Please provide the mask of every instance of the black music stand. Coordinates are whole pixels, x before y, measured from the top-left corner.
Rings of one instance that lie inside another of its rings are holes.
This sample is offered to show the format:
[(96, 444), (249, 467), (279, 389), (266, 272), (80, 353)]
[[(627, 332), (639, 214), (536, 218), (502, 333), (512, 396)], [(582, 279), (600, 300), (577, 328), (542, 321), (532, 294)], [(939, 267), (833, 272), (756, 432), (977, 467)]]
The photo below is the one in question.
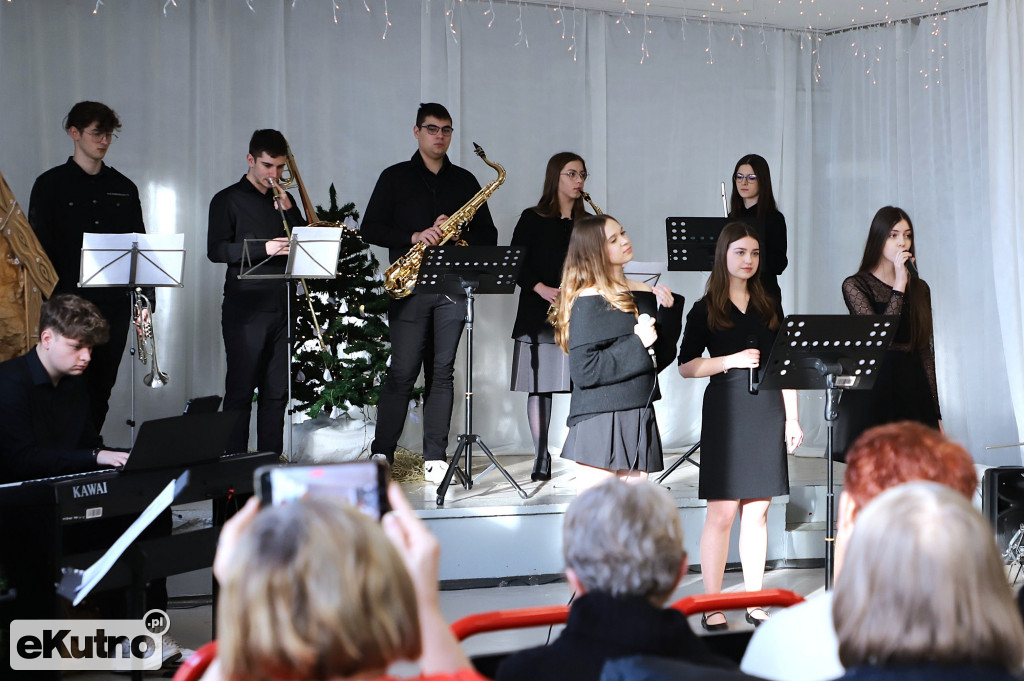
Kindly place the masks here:
[[(492, 464), (478, 476), (477, 481), (495, 467), (515, 489), (521, 498), (527, 498), (527, 494), (500, 463), (480, 436), (473, 431), (472, 411), (473, 403), (473, 361), (475, 306), (476, 294), (509, 294), (514, 292), (522, 258), (522, 249), (517, 247), (497, 246), (451, 247), (433, 247), (426, 249), (414, 292), (466, 295), (466, 349), (465, 432), (458, 436), (458, 445), (445, 476), (437, 491), (436, 504), (442, 506), (453, 476), (458, 474), (461, 482), (466, 489), (472, 489), (472, 446), (478, 444)], [(466, 455), (464, 474), (457, 466), (464, 450)]]
[[(724, 226), (729, 222), (728, 218), (706, 217), (666, 217), (666, 228), (669, 271), (685, 271), (710, 272), (714, 263), (714, 257), (717, 241)], [(681, 465), (687, 462), (699, 468), (699, 464), (691, 459), (702, 443), (698, 441), (679, 459), (668, 468), (655, 481), (660, 484)]]
[(898, 323), (898, 317), (881, 315), (791, 315), (783, 321), (768, 359), (762, 363), (762, 378), (755, 389), (779, 390), (786, 389), (807, 390), (824, 389), (826, 400), (824, 415), (827, 429), (826, 586), (827, 591), (832, 589), (835, 536), (834, 520), (833, 429), (839, 414), (839, 404), (844, 390), (866, 390), (873, 386), (884, 355), (891, 343)]
[(723, 227), (729, 222), (729, 218), (707, 217), (667, 217), (666, 225), (669, 271), (702, 271), (710, 272), (713, 266), (716, 244)]

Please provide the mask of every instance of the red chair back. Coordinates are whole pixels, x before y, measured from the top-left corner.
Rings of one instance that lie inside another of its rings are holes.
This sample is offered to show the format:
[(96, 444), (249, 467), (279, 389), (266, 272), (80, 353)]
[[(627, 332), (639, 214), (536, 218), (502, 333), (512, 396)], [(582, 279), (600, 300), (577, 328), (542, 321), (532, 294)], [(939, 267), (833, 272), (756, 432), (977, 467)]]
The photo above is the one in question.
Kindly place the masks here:
[[(564, 624), (568, 616), (569, 606), (543, 606), (488, 612), (466, 616), (453, 623), (451, 629), (456, 638), (461, 641), (473, 635), (502, 630)], [(789, 606), (804, 601), (803, 597), (791, 591), (782, 589), (770, 589), (761, 591), (695, 595), (681, 599), (670, 606), (689, 616), (701, 612), (712, 612), (718, 610), (730, 610), (751, 607)]]
[(184, 662), (179, 666), (172, 680), (173, 681), (198, 681), (217, 656), (217, 641), (215, 640), (205, 644), (201, 647)]

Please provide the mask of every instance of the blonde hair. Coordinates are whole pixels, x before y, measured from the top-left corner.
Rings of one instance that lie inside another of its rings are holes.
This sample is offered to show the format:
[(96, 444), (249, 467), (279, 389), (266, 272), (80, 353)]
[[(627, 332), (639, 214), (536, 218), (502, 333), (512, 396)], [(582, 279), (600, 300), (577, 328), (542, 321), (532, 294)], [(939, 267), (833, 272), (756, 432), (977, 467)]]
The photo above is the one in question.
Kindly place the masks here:
[(567, 509), (563, 529), (563, 550), (566, 566), (572, 569), (587, 590), (606, 593), (616, 597), (639, 596), (647, 598), (657, 605), (663, 605), (676, 586), (684, 558), (682, 527), (677, 507), (671, 495), (660, 486), (647, 482), (629, 484), (613, 478), (582, 493)]
[(604, 229), (607, 222), (616, 220), (611, 215), (585, 215), (575, 221), (562, 274), (560, 291), (556, 297), (549, 312), (548, 321), (554, 326), (556, 343), (567, 353), (569, 340), (569, 325), (573, 305), (582, 290), (593, 287), (597, 289), (600, 295), (614, 308), (623, 312), (636, 315), (638, 311), (631, 292), (626, 284), (613, 280), (605, 246), (606, 238)]
[(995, 665), (1016, 673), (1024, 660), (1024, 628), (989, 525), (961, 494), (935, 482), (918, 482), (902, 484), (878, 495), (859, 515), (841, 576), (836, 585), (833, 608), (833, 620), (839, 641), (839, 657), (846, 668), (869, 665), (886, 666), (930, 663)]
[(396, 659), (417, 659), (421, 651), (419, 622), (412, 582), (396, 550), (373, 520), (341, 500), (330, 498), (308, 498), (283, 506), (262, 510), (240, 540), (235, 561), (225, 576), (218, 603), (219, 656), (227, 680), (272, 681), (345, 677), (368, 670), (383, 670)]

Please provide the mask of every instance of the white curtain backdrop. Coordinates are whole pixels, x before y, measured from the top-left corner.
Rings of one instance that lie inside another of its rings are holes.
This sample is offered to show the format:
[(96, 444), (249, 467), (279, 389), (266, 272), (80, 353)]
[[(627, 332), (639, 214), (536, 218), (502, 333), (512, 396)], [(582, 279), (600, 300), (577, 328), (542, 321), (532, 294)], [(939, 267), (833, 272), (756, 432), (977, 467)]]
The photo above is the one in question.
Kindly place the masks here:
[[(75, 100), (102, 100), (118, 110), (125, 127), (106, 160), (138, 183), (149, 231), (186, 233), (186, 287), (158, 293), (157, 328), (162, 366), (172, 380), (161, 392), (137, 387), (137, 419), (177, 414), (188, 396), (223, 392), (224, 363), (219, 310), (224, 267), (205, 260), (206, 212), (212, 194), (243, 175), (248, 137), (258, 127), (277, 127), (287, 135), (314, 202), (325, 203), (329, 184), (362, 211), (381, 169), (414, 153), (412, 127), (418, 101), (441, 101), (450, 108), (456, 130), (449, 156), (487, 183), (494, 174), (470, 152), (475, 141), (508, 170), (508, 179), (488, 202), (505, 244), (521, 211), (539, 198), (545, 162), (555, 151), (575, 150), (587, 159), (592, 198), (630, 230), (638, 260), (665, 260), (664, 218), (672, 215), (721, 215), (720, 189), (741, 154), (755, 152), (769, 159), (779, 204), (790, 226), (790, 267), (780, 279), (787, 312), (844, 313), (839, 283), (856, 268), (871, 217), (882, 204), (900, 204), (914, 217), (921, 270), (934, 292), (940, 390), (946, 426), (982, 462), (997, 461), (983, 446), (1017, 439), (996, 310), (989, 222), (984, 7), (946, 15), (934, 30), (931, 19), (820, 37), (770, 28), (627, 16), (505, 3), (390, 0), (386, 20), (382, 3), (340, 1), (335, 24), (329, 4), (266, 0), (226, 3), (179, 0), (163, 14), (163, 1), (106, 0), (93, 16), (93, 2), (52, 1), (0, 3), (0, 86), (5, 102), (0, 167), (26, 209), (33, 178), (71, 153), (59, 122)], [(478, 305), (475, 428), (495, 451), (530, 451), (524, 395), (508, 392), (514, 296), (489, 296)], [(665, 444), (677, 448), (698, 439), (703, 381), (685, 380), (666, 370), (657, 411)], [(107, 440), (127, 441), (128, 383), (127, 359), (113, 400)], [(692, 303), (702, 295), (705, 274), (669, 273), (663, 280)], [(803, 396), (803, 421), (811, 440), (822, 443), (820, 396)], [(553, 424), (564, 422), (569, 398), (556, 399)], [(457, 400), (452, 433), (462, 430), (461, 400)], [(402, 441), (418, 448), (416, 427)], [(460, 352), (457, 394), (464, 374)]]
[(989, 161), (989, 204), (991, 213), (993, 269), (999, 325), (1006, 358), (1007, 375), (1014, 378), (1009, 384), (1016, 416), (1017, 440), (1024, 439), (1024, 383), (1020, 379), (1024, 370), (1024, 322), (1021, 317), (1024, 306), (1024, 280), (1021, 263), (1024, 256), (1024, 196), (1020, 189), (1024, 176), (1024, 31), (1024, 7), (1014, 0), (994, 0), (989, 3), (987, 29), (987, 85)]

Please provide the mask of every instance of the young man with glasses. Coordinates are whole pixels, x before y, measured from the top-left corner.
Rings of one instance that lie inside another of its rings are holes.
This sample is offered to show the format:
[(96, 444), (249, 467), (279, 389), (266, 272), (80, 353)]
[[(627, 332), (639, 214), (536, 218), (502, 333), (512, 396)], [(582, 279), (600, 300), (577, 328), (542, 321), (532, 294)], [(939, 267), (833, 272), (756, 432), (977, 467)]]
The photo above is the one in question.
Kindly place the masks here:
[[(131, 317), (131, 305), (128, 287), (78, 288), (83, 233), (128, 233), (145, 231), (138, 189), (132, 181), (103, 161), (121, 126), (117, 113), (108, 106), (99, 102), (83, 101), (75, 104), (65, 118), (63, 126), (74, 145), (73, 155), (63, 164), (47, 171), (38, 177), (31, 192), (28, 216), (36, 235), (60, 278), (52, 295), (75, 294), (95, 304), (110, 326), (109, 342), (95, 348), (86, 376), (93, 424), (97, 432), (101, 432), (108, 409), (108, 403), (127, 340)], [(146, 294), (155, 306), (155, 293), (149, 289)]]
[[(426, 378), (423, 420), (423, 448), (426, 480), (440, 484), (447, 469), (446, 451), (453, 407), (453, 374), (458, 345), (465, 323), (465, 297), (439, 294), (414, 293), (403, 299), (391, 300), (388, 313), (392, 349), (389, 369), (380, 394), (376, 429), (371, 451), (393, 462), (395, 449), (405, 424), (409, 400), (421, 367)], [(440, 226), (480, 191), (481, 186), (471, 172), (452, 164), (447, 156), (453, 133), (452, 117), (442, 104), (420, 104), (413, 132), (419, 147), (410, 160), (389, 167), (381, 173), (366, 208), (361, 228), (365, 241), (388, 248), (391, 262), (406, 254), (414, 244), (438, 245), (442, 237)], [(471, 245), (496, 245), (497, 231), (485, 203), (462, 231), (462, 238)]]

